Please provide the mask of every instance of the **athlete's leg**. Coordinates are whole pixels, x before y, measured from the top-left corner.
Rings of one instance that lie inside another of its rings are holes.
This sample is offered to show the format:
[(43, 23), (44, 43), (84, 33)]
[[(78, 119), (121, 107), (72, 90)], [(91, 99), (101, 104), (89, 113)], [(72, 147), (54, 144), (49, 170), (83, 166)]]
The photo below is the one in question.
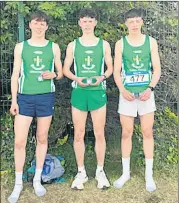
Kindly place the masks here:
[(84, 166), (84, 162), (85, 146), (84, 142), (85, 128), (87, 116), (88, 111), (82, 111), (72, 106), (72, 118), (74, 126), (74, 149), (77, 163), (78, 169), (78, 173), (73, 182), (71, 187), (77, 189), (82, 189), (84, 188), (83, 183), (84, 183), (88, 180)]
[(17, 201), (19, 197), (23, 187), (22, 185), (22, 181), (23, 169), (25, 161), (26, 154), (25, 147), (26, 149), (27, 138), (29, 130), (30, 125), (32, 121), (32, 117), (21, 115), (20, 114), (15, 116), (14, 127), (15, 138), (14, 149), (15, 167), (16, 175), (15, 180), (15, 184), (14, 189), (11, 195), (9, 196), (8, 201), (12, 203)]
[(122, 158), (123, 173), (121, 177), (113, 183), (116, 188), (121, 188), (130, 178), (130, 156), (132, 148), (132, 139), (134, 124), (134, 117), (123, 115), (121, 113), (120, 118), (120, 120), (122, 128), (122, 138), (121, 142)]
[(96, 110), (91, 111), (91, 115), (92, 119), (94, 132), (95, 138), (95, 148), (97, 160), (97, 164), (96, 175), (96, 179), (98, 182), (98, 183), (97, 187), (101, 189), (107, 188), (111, 185), (110, 184), (105, 174), (103, 169), (105, 156), (106, 146), (105, 134), (104, 130), (106, 121), (106, 104), (100, 108)]
[(36, 172), (33, 180), (33, 184), (35, 192), (37, 195), (38, 196), (43, 196), (46, 192), (45, 188), (41, 185), (41, 175), (45, 158), (47, 152), (48, 142), (48, 133), (50, 126), (52, 118), (52, 116), (48, 116), (46, 117), (38, 117), (37, 120), (37, 130), (36, 135), (37, 139), (36, 154)]
[(43, 167), (44, 162), (47, 151), (48, 143), (48, 133), (50, 126), (52, 118), (52, 116), (49, 116), (45, 117), (38, 117), (37, 120), (37, 129), (36, 136), (37, 140), (36, 153), (36, 168), (38, 169), (42, 169)]
[(153, 178), (153, 159), (154, 145), (153, 132), (154, 116), (154, 112), (153, 112), (140, 116), (141, 128), (143, 136), (143, 147), (145, 156), (146, 168), (145, 172), (146, 184), (146, 188), (148, 191), (152, 191), (156, 190), (156, 186), (154, 181)]
[(152, 112), (145, 115), (141, 116), (140, 115), (141, 128), (143, 136), (143, 146), (144, 150), (145, 158), (149, 159), (153, 159), (154, 144), (153, 133), (154, 116), (154, 112)]
[(85, 147), (84, 143), (85, 127), (87, 116), (87, 112), (83, 111), (80, 110), (74, 107), (72, 107), (72, 116), (74, 127), (74, 152), (75, 150), (76, 159), (78, 167), (83, 167), (84, 165), (84, 159)]
[(120, 115), (120, 120), (122, 128), (122, 138), (121, 143), (122, 157), (125, 158), (129, 158), (131, 153), (132, 147), (132, 139), (134, 124), (134, 117), (124, 115)]
[(96, 110), (91, 111), (91, 116), (93, 124), (94, 133), (96, 142), (95, 143), (95, 149), (97, 158), (97, 162), (99, 166), (103, 166), (104, 164), (105, 155), (106, 147), (105, 135), (104, 131), (106, 120), (106, 105), (104, 105), (104, 106)]

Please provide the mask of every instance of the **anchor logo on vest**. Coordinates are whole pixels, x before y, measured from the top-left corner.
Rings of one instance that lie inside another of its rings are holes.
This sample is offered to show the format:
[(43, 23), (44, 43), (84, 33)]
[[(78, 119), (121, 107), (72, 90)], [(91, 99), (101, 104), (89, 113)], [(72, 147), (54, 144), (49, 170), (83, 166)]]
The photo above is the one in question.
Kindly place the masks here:
[(136, 62), (131, 64), (132, 66), (133, 67), (137, 69), (139, 69), (143, 67), (144, 65), (142, 62), (140, 65), (141, 57), (140, 59), (138, 55), (137, 54), (135, 58), (133, 58), (133, 61)]
[(42, 57), (41, 59), (38, 55), (35, 59), (34, 57), (34, 63), (35, 61), (36, 65), (32, 64), (31, 65), (32, 68), (37, 71), (41, 70), (45, 68), (45, 65), (42, 64), (40, 67), (40, 63), (42, 63)]
[(82, 66), (84, 69), (91, 70), (95, 68), (95, 65), (90, 63), (93, 61), (93, 60), (94, 59), (89, 56), (88, 55), (85, 59), (85, 63), (87, 64), (82, 64)]

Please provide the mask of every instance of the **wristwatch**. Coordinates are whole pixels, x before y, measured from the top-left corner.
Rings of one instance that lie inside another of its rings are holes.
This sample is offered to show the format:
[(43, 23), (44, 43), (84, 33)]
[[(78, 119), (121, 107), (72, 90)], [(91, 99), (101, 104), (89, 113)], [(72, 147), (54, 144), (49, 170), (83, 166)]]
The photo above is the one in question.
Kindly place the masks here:
[(154, 91), (154, 87), (150, 86), (147, 87), (151, 89), (151, 91)]

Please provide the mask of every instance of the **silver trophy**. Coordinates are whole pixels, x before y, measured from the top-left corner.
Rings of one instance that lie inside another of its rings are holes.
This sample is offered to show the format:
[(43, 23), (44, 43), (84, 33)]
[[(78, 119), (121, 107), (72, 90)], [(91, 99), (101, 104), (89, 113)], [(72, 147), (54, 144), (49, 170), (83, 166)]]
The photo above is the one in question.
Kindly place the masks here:
[(43, 81), (43, 79), (42, 72), (38, 77), (38, 81)]
[(87, 78), (86, 83), (89, 85), (93, 84), (92, 83), (92, 78)]

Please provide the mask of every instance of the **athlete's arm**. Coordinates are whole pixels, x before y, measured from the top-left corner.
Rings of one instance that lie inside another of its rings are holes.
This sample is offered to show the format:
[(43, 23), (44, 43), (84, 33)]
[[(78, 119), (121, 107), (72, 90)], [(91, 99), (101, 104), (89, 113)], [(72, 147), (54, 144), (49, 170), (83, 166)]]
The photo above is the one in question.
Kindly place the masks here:
[[(152, 79), (149, 85), (149, 86), (154, 87), (155, 87), (159, 80), (161, 75), (161, 70), (160, 59), (158, 51), (158, 47), (157, 42), (154, 38), (152, 38), (151, 45), (152, 45), (151, 54), (151, 59), (153, 68), (153, 72)], [(149, 99), (150, 98), (151, 90), (150, 88), (147, 88), (142, 94), (139, 98), (141, 101), (145, 101)]]
[(160, 78), (161, 74), (161, 67), (159, 54), (158, 50), (158, 46), (157, 41), (153, 38), (152, 37), (152, 42), (151, 57), (152, 64), (153, 68), (153, 72), (152, 79), (149, 85), (150, 86), (155, 87), (157, 84)]
[(86, 84), (81, 81), (85, 78), (84, 77), (80, 77), (82, 78), (76, 76), (72, 73), (70, 69), (72, 65), (73, 61), (73, 52), (74, 42), (70, 42), (72, 43), (69, 43), (66, 51), (66, 56), (64, 62), (63, 70), (63, 74), (68, 78), (72, 80), (77, 82), (79, 85), (84, 87), (88, 85)]
[(115, 82), (120, 92), (123, 96), (126, 99), (130, 101), (134, 100), (135, 99), (134, 95), (129, 92), (129, 91), (125, 89), (123, 84), (121, 75), (122, 61), (122, 44), (121, 40), (120, 40), (116, 42), (115, 46), (115, 50), (114, 65), (114, 74), (113, 72)]
[[(46, 71), (42, 73), (43, 80), (44, 79), (51, 79), (55, 78), (57, 80), (61, 79), (63, 76), (62, 67), (61, 58), (61, 54), (60, 49), (58, 45), (59, 44), (54, 43), (54, 49), (53, 47), (54, 57), (54, 61), (56, 72), (56, 73), (54, 72)], [(56, 74), (57, 72), (57, 76)]]
[(73, 50), (74, 42), (70, 42), (72, 43), (69, 43), (67, 47), (65, 61), (64, 59), (63, 73), (66, 77), (72, 80), (76, 80), (76, 77), (70, 70), (71, 67), (73, 62)]
[(112, 74), (113, 70), (113, 65), (111, 53), (111, 48), (108, 42), (106, 41), (104, 41), (104, 51), (105, 49), (104, 56), (104, 60), (106, 64), (107, 68), (104, 74), (100, 76), (95, 76), (96, 80), (96, 82), (90, 85), (93, 86), (98, 86), (103, 80), (107, 78)]
[(63, 76), (62, 66), (61, 59), (61, 52), (59, 47), (58, 44), (55, 43), (54, 46), (54, 62), (57, 75), (58, 76), (54, 79), (58, 80), (62, 78)]
[(104, 74), (106, 77), (107, 79), (113, 72), (113, 63), (111, 53), (111, 49), (110, 44), (106, 41), (104, 41), (104, 45), (105, 49), (104, 58), (107, 68), (107, 69)]
[(18, 83), (18, 81), (20, 73), (21, 66), (22, 60), (21, 56), (22, 48), (22, 44), (20, 43), (18, 44), (16, 44), (14, 51), (14, 57), (13, 72), (11, 78), (11, 89), (12, 101), (10, 111), (12, 115), (17, 115), (19, 112), (19, 108), (17, 102)]
[(115, 82), (120, 92), (124, 91), (124, 87), (122, 81), (121, 73), (122, 63), (122, 51), (121, 40), (120, 40), (116, 42), (115, 47), (114, 65), (114, 74), (113, 72)]

